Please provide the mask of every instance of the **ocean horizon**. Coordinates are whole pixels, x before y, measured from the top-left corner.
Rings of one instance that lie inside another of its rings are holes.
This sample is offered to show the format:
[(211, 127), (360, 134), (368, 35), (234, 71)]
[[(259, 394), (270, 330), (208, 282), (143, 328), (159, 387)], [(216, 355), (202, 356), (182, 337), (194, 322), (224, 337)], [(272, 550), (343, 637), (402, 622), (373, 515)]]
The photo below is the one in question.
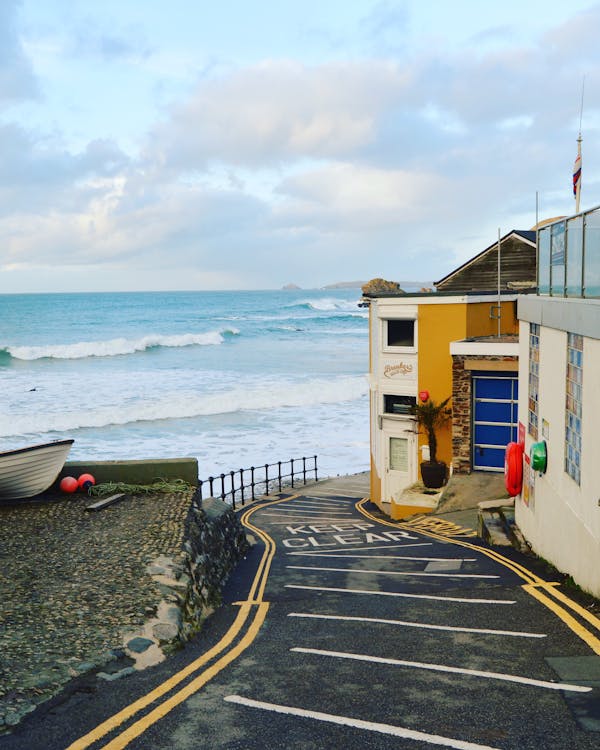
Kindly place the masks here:
[(198, 459), (200, 479), (223, 472), (317, 454), (320, 476), (360, 472), (369, 467), (368, 406), (368, 313), (358, 306), (360, 288), (193, 292), (123, 292), (0, 294), (0, 373), (3, 395), (0, 405), (0, 451), (65, 438), (74, 438), (70, 460), (124, 460), (191, 456)]

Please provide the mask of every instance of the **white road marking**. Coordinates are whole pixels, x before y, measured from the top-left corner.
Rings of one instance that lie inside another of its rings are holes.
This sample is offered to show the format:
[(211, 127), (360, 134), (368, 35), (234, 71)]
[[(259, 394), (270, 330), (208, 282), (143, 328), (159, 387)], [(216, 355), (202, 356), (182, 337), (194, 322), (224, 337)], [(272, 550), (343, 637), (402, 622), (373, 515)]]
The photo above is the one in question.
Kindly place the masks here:
[[(325, 501), (320, 501), (308, 502), (295, 500), (284, 507), (291, 507), (314, 508), (312, 509), (321, 508), (339, 508), (343, 505), (341, 503), (335, 504), (331, 504)], [(344, 505), (349, 508), (353, 508), (353, 504), (349, 503), (344, 503)]]
[[(419, 543), (402, 544), (392, 545), (369, 546), (369, 550), (387, 549), (408, 548), (412, 547), (433, 546), (433, 543), (429, 542), (423, 542)], [(333, 556), (330, 550), (324, 550), (319, 553), (308, 553), (296, 551), (286, 553), (289, 555), (306, 555), (313, 554), (316, 556), (322, 557)], [(344, 549), (349, 552), (365, 549), (364, 545), (361, 547), (351, 547), (347, 548), (339, 547), (339, 549)]]
[(487, 599), (465, 598), (419, 594), (414, 594), (394, 592), (386, 592), (370, 590), (360, 590), (343, 588), (325, 587), (321, 587), (302, 585), (286, 584), (284, 588), (289, 588), (305, 590), (311, 590), (325, 592), (348, 593), (367, 595), (385, 596), (405, 598), (411, 598), (463, 603), (476, 604), (485, 604), (512, 605), (517, 602), (513, 600), (501, 600)]
[(392, 571), (370, 570), (343, 568), (317, 567), (305, 566), (287, 565), (287, 569), (293, 569), (313, 571), (345, 572), (349, 573), (366, 574), (373, 574), (387, 576), (415, 576), (436, 577), (453, 578), (498, 579), (499, 575), (473, 574), (445, 573), (430, 573), (422, 571)]
[[(305, 510), (301, 508), (287, 507), (271, 506), (271, 510), (277, 510), (277, 513), (283, 513), (286, 515), (291, 514), (289, 515), (295, 514), (309, 517), (326, 515), (328, 511), (330, 513), (336, 513), (339, 515), (353, 516), (358, 520), (363, 520), (351, 511), (344, 511), (337, 508), (321, 509), (315, 509)], [(269, 513), (264, 513), (260, 515), (273, 515)]]
[[(347, 518), (320, 517), (314, 518), (307, 518), (302, 516), (294, 517), (290, 516), (286, 521), (271, 521), (271, 525), (291, 525), (293, 522), (298, 523), (305, 521), (305, 525), (313, 524), (320, 525), (324, 522), (329, 523), (352, 524), (356, 522)], [(267, 515), (276, 516), (283, 519), (285, 516), (275, 513), (262, 515)], [(345, 529), (343, 530), (351, 531), (354, 527)], [(332, 533), (330, 531), (321, 533)]]
[(229, 695), (224, 698), (225, 701), (247, 707), (260, 709), (277, 713), (320, 721), (329, 723), (413, 740), (460, 750), (499, 750), (490, 746), (477, 744), (442, 736), (425, 733), (398, 726), (368, 721), (332, 714), (307, 710), (285, 705), (269, 703), (250, 699), (237, 695)]
[[(298, 501), (301, 502), (305, 500), (312, 500), (318, 502), (326, 502), (331, 504), (344, 505), (348, 505), (353, 503), (353, 499), (337, 499), (326, 496), (328, 500), (324, 500), (322, 496), (315, 496), (303, 495), (301, 501), (298, 497)], [(292, 501), (296, 503), (296, 500)]]
[(477, 558), (448, 558), (426, 557), (418, 557), (394, 555), (379, 555), (357, 554), (337, 554), (326, 551), (319, 553), (312, 552), (310, 553), (298, 552), (288, 553), (286, 554), (318, 557), (345, 558), (349, 559), (362, 558), (366, 559), (401, 560), (419, 561), (432, 562), (454, 562), (458, 563), (469, 562), (475, 562)]
[(308, 613), (299, 613), (293, 612), (286, 616), (291, 617), (321, 619), (341, 621), (372, 623), (377, 623), (426, 629), (487, 635), (494, 635), (518, 637), (533, 638), (546, 638), (546, 634), (505, 630), (484, 629), (454, 626), (447, 626), (387, 619), (350, 616), (342, 616)]
[(325, 650), (296, 647), (289, 650), (295, 652), (375, 663), (406, 667), (486, 678), (555, 690), (563, 690), (571, 692), (590, 692), (592, 688), (573, 684), (544, 681), (508, 674), (469, 669), (437, 664), (426, 663), (378, 657), (362, 654), (329, 651)]

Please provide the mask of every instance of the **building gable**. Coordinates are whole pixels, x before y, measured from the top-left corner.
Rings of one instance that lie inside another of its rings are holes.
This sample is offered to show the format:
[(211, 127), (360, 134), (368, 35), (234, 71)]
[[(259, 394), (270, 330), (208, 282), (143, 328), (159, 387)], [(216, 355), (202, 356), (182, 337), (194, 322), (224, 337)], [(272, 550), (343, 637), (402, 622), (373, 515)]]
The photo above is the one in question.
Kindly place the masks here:
[[(536, 231), (520, 231), (514, 230), (500, 239), (500, 287), (502, 291), (526, 291), (536, 287)], [(496, 242), (438, 281), (434, 283), (438, 292), (449, 292), (464, 293), (474, 291), (498, 291), (498, 242)]]

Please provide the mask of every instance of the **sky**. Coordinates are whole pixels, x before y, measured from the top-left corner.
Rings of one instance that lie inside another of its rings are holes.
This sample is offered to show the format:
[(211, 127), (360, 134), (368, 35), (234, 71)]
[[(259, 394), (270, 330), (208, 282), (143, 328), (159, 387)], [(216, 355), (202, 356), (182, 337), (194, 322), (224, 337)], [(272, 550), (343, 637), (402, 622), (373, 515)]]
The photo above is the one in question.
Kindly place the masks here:
[(600, 204), (600, 3), (556, 0), (454, 0), (250, 0), (101, 0), (0, 0), (0, 293), (34, 292), (241, 289), (276, 289), (290, 283), (311, 289), (342, 281), (371, 279), (436, 281), (512, 229), (530, 229), (541, 218), (573, 214), (572, 171), (581, 119), (583, 142), (582, 210)]

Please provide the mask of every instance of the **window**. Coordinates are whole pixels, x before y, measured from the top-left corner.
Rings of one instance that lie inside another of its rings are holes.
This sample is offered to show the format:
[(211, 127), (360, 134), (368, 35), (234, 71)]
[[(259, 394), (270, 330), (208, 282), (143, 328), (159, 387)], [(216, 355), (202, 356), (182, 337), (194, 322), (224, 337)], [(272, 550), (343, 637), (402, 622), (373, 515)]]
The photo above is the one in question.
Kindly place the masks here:
[(415, 321), (412, 319), (391, 319), (387, 321), (387, 347), (414, 347), (414, 335)]
[(390, 470), (404, 472), (404, 473), (408, 472), (408, 439), (404, 438), (390, 437), (389, 442)]
[(600, 297), (600, 212), (596, 211), (586, 215), (585, 224), (584, 255), (584, 297)]
[(388, 414), (400, 414), (407, 415), (411, 414), (412, 407), (416, 405), (416, 398), (412, 396), (384, 395), (384, 412)]
[(540, 343), (540, 328), (539, 324), (531, 323), (529, 333), (529, 368), (528, 391), (528, 431), (535, 441), (538, 439), (539, 415), (539, 365)]
[(582, 297), (583, 253), (583, 216), (577, 216), (567, 222), (567, 255), (566, 278), (566, 295), (570, 297)]
[(548, 295), (550, 291), (550, 253), (551, 227), (541, 229), (538, 233), (538, 247), (539, 251), (538, 262), (538, 293), (541, 295)]
[(581, 441), (582, 391), (583, 359), (583, 336), (569, 333), (567, 343), (566, 409), (565, 442), (565, 471), (580, 485)]
[(566, 230), (566, 222), (559, 222), (552, 225), (551, 230), (551, 294), (555, 296), (564, 296), (565, 286)]

